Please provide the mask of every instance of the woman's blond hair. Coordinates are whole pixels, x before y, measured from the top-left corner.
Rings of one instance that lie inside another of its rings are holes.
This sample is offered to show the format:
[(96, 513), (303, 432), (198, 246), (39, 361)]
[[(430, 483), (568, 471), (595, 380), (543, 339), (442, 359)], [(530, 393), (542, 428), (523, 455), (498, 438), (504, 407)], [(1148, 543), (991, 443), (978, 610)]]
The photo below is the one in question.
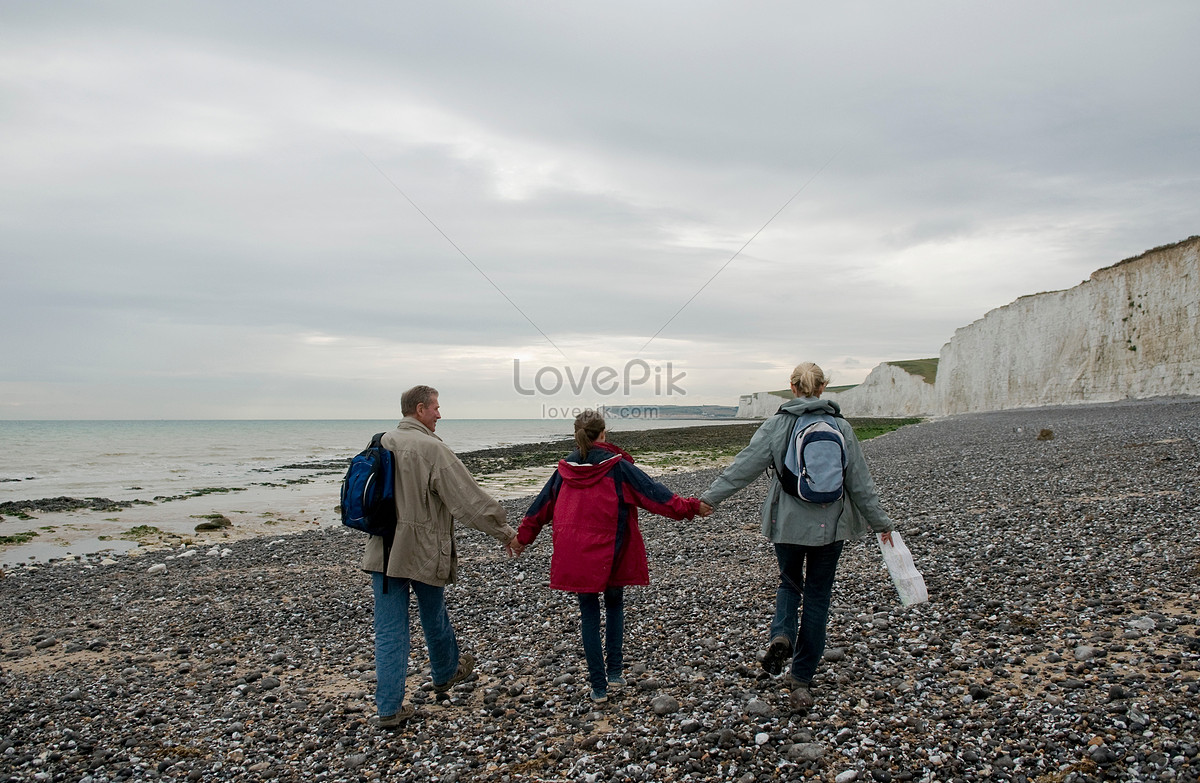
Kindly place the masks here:
[(581, 458), (586, 458), (589, 449), (606, 429), (605, 419), (595, 410), (587, 409), (580, 413), (575, 419), (574, 425), (575, 429), (574, 436)]
[(828, 384), (829, 378), (819, 366), (811, 362), (803, 362), (794, 368), (790, 377), (790, 383), (798, 389), (802, 397), (815, 397), (822, 388)]

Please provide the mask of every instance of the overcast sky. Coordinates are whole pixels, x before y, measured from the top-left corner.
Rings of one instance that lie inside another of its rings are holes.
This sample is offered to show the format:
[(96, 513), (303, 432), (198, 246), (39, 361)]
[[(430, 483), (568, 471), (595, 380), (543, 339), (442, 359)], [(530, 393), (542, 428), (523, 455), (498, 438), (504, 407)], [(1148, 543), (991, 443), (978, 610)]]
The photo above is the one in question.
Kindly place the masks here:
[(957, 329), (1024, 294), (1074, 287), (1096, 269), (1200, 232), (1200, 98), (1200, 3), (1182, 2), (578, 3), (206, 2), (0, 4), (0, 329), (0, 418), (393, 418), (401, 390), (419, 382), (437, 386), (447, 417), (541, 417), (547, 407), (599, 403), (735, 404), (740, 393), (784, 387), (792, 365), (811, 359), (832, 372), (835, 383), (857, 383), (880, 361), (934, 357)]

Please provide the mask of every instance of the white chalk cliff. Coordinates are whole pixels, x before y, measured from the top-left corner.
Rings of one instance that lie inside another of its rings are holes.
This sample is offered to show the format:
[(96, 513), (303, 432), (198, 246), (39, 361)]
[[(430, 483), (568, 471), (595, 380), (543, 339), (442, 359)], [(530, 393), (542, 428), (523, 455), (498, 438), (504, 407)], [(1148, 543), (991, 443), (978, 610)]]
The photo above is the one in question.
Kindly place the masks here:
[(890, 363), (884, 363), (874, 368), (861, 384), (842, 392), (826, 393), (823, 397), (837, 401), (845, 415), (868, 417), (907, 417), (935, 415), (937, 411), (937, 395), (935, 385), (928, 382), (920, 375), (912, 374), (901, 367)]
[[(929, 416), (1036, 406), (1102, 402), (1176, 395), (1200, 395), (1200, 236), (1162, 247), (1094, 272), (1089, 279), (1071, 289), (1025, 296), (958, 330), (941, 351), (934, 385), (889, 362), (875, 368), (861, 386), (827, 396), (838, 401), (848, 416)], [(755, 418), (773, 414), (782, 400), (775, 392), (742, 396), (737, 416)]]
[(941, 351), (936, 387), (940, 413), (947, 414), (1033, 406), (1112, 401), (1160, 396), (1200, 394), (1200, 236), (1158, 249), (1094, 272), (1089, 279), (1069, 290), (1030, 295), (990, 312), (971, 325), (959, 329)]

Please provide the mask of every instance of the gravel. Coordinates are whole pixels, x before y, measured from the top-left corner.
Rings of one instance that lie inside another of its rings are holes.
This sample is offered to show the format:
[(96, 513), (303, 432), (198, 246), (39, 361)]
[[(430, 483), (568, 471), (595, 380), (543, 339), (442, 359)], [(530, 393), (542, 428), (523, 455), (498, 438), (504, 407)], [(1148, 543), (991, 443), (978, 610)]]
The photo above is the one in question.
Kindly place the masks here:
[[(896, 520), (929, 587), (931, 602), (902, 609), (872, 540), (846, 546), (835, 587), (827, 655), (812, 686), (813, 707), (793, 712), (785, 689), (756, 665), (773, 608), (776, 574), (771, 548), (757, 531), (763, 480), (727, 501), (710, 519), (679, 523), (643, 514), (653, 585), (626, 591), (626, 686), (600, 706), (590, 702), (573, 597), (547, 589), (549, 537), (512, 562), (490, 538), (460, 529), (461, 580), (447, 595), (459, 640), (478, 657), (476, 673), (442, 700), (432, 690), (423, 644), (415, 641), (409, 689), (418, 716), (395, 732), (374, 726), (371, 603), (367, 577), (356, 569), (363, 538), (340, 527), (231, 543), (220, 552), (181, 550), (19, 567), (0, 581), (0, 780), (648, 781), (653, 780), (1011, 780), (1015, 781), (1196, 780), (1200, 765), (1200, 602), (1196, 545), (1200, 531), (1200, 402), (1190, 399), (960, 415), (912, 426), (863, 444), (886, 509)], [(704, 470), (663, 479), (683, 495), (702, 492), (716, 473)], [(505, 503), (514, 518), (527, 504)]]

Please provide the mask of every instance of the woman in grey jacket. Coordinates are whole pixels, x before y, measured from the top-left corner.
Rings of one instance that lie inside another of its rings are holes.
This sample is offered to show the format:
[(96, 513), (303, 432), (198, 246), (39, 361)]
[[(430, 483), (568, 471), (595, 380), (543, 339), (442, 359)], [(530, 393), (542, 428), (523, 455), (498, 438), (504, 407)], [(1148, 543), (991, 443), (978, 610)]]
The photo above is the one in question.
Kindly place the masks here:
[(776, 474), (762, 506), (762, 531), (775, 546), (780, 577), (775, 616), (770, 626), (770, 641), (761, 665), (769, 674), (779, 675), (785, 661), (792, 662), (784, 680), (792, 690), (791, 703), (797, 709), (812, 706), (811, 681), (824, 651), (828, 615), (837, 563), (845, 541), (860, 538), (869, 529), (882, 533), (890, 545), (893, 524), (881, 506), (874, 483), (851, 425), (841, 417), (838, 403), (819, 399), (829, 380), (818, 365), (808, 362), (796, 366), (789, 381), (796, 398), (783, 403), (778, 414), (763, 423), (746, 446), (699, 499), (713, 507), (749, 483), (782, 458), (798, 417), (806, 413), (831, 415), (845, 442), (846, 466), (841, 499), (825, 504), (807, 502), (784, 492)]

